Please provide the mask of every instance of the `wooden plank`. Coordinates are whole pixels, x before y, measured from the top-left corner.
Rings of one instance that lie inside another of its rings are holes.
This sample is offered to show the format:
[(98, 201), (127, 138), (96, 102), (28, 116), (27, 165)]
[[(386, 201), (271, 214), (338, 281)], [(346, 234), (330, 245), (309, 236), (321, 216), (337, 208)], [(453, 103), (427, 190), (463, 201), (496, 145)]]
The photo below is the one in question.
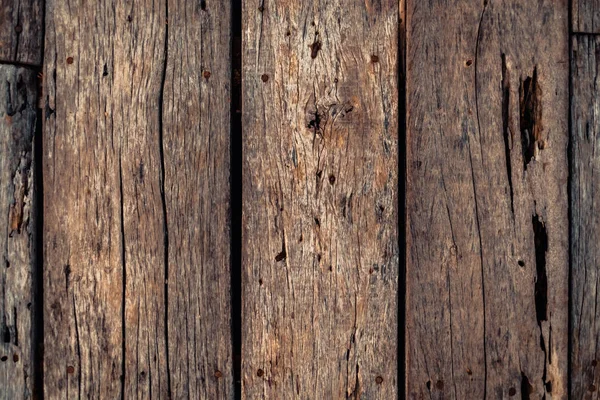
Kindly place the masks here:
[(305, 2), (268, 0), (259, 2), (243, 1), (243, 112), (242, 303), (242, 398), (395, 398), (398, 393), (397, 371), (398, 199), (398, 1), (318, 0)]
[(563, 398), (567, 397), (568, 299), (567, 131), (568, 111), (568, 10), (566, 1), (504, 2), (454, 0), (444, 4), (407, 1), (407, 201), (407, 398), (434, 398)]
[(173, 399), (233, 399), (233, 369), (231, 336), (229, 182), (230, 92), (231, 59), (230, 42), (230, 2), (217, 0), (195, 1), (178, 0), (169, 2), (169, 22), (168, 61), (165, 79), (163, 113), (165, 182), (169, 243), (169, 314), (170, 366)]
[(571, 0), (571, 6), (572, 10), (571, 15), (573, 32), (586, 33), (600, 33), (600, 0)]
[(51, 0), (46, 12), (44, 157), (45, 321), (45, 398), (197, 398), (230, 397), (232, 383), (229, 316), (228, 225), (227, 221), (228, 133), (228, 57), (228, 8), (207, 1), (188, 5), (183, 1), (103, 4), (92, 2), (72, 4)]
[(3, 0), (0, 4), (0, 62), (11, 62), (34, 65), (38, 66), (41, 65), (43, 49), (42, 42), (42, 30), (44, 15), (44, 0)]
[(600, 252), (598, 248), (598, 241), (600, 237), (600, 226), (598, 222), (596, 204), (594, 198), (598, 192), (596, 172), (600, 166), (600, 159), (594, 152), (600, 128), (597, 116), (600, 109), (597, 84), (600, 55), (600, 38), (592, 36), (578, 35), (572, 39), (572, 48), (571, 147), (572, 151), (571, 178), (571, 262), (572, 268), (571, 313), (572, 350), (571, 363), (571, 399), (591, 399), (597, 397), (597, 391), (600, 384), (600, 372), (596, 366), (599, 358), (597, 337), (599, 329), (596, 319), (599, 313), (597, 295), (599, 274), (596, 261)]
[(38, 80), (36, 72), (30, 69), (8, 65), (0, 65), (0, 148), (0, 224), (5, 227), (0, 232), (1, 253), (0, 268), (0, 379), (0, 399), (31, 399), (33, 390), (33, 368), (32, 315), (34, 299), (32, 289), (34, 224), (33, 217), (33, 142), (36, 129), (36, 113)]

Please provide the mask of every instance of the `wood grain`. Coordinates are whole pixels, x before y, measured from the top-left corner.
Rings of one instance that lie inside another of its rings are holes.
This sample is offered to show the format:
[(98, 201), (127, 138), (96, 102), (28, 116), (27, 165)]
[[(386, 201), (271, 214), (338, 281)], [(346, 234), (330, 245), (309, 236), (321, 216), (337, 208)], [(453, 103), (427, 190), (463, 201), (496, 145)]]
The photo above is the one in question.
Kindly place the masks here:
[(33, 391), (33, 363), (32, 320), (33, 303), (39, 300), (33, 298), (32, 284), (34, 231), (33, 210), (34, 205), (33, 198), (33, 142), (36, 129), (36, 111), (38, 82), (36, 74), (32, 69), (0, 64), (0, 225), (4, 227), (0, 232), (1, 251), (0, 270), (0, 399), (31, 399)]
[(457, 0), (444, 4), (407, 1), (407, 137), (407, 397), (412, 399), (429, 398), (559, 398), (567, 398), (568, 286), (567, 144), (568, 140), (568, 6), (566, 1), (506, 2)]
[(600, 108), (597, 84), (600, 62), (600, 38), (584, 35), (578, 35), (572, 39), (572, 51), (571, 144), (572, 152), (571, 175), (571, 253), (572, 257), (571, 324), (572, 337), (571, 374), (571, 399), (589, 399), (596, 398), (600, 379), (600, 372), (596, 366), (599, 358), (597, 337), (600, 328), (597, 323), (598, 309), (598, 281), (600, 277), (597, 261), (599, 255), (598, 242), (600, 238), (600, 226), (597, 215), (598, 209), (594, 200), (598, 190), (596, 173), (600, 165), (600, 159), (594, 152), (600, 130), (598, 115)]
[(304, 2), (264, 0), (243, 2), (243, 155), (242, 262), (243, 273), (242, 398), (365, 398), (392, 399), (398, 395), (397, 369), (398, 205), (398, 1), (317, 0)]
[(42, 40), (43, 42), (44, 0), (3, 0), (0, 4), (0, 62), (13, 62), (23, 64), (28, 64), (37, 66), (41, 65), (43, 49)]
[(571, 14), (572, 26), (572, 32), (587, 33), (595, 34), (600, 33), (600, 0), (572, 0), (571, 3), (572, 10)]
[(165, 195), (169, 240), (169, 347), (173, 398), (208, 399), (233, 399), (233, 369), (231, 336), (229, 183), (230, 89), (230, 6), (228, 1), (208, 0), (204, 2), (179, 0), (169, 2), (168, 58), (164, 86), (163, 130), (165, 178)]
[(229, 77), (228, 62), (228, 9), (209, 1), (187, 4), (183, 1), (162, 2), (68, 3), (50, 0), (46, 12), (44, 157), (45, 321), (45, 394), (47, 398), (196, 398), (231, 397), (232, 375), (230, 357), (228, 234), (227, 210)]

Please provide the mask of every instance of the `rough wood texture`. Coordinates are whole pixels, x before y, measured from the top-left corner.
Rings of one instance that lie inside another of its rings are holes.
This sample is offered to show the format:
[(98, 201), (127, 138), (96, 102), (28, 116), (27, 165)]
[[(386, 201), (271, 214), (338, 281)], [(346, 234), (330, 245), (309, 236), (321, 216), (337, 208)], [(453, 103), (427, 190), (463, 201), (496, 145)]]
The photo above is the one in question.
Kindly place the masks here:
[(33, 367), (32, 350), (32, 303), (34, 302), (32, 288), (33, 255), (32, 251), (34, 226), (32, 218), (33, 198), (33, 142), (36, 126), (37, 78), (35, 72), (30, 69), (0, 64), (0, 225), (4, 227), (0, 232), (1, 251), (0, 272), (0, 399), (31, 399), (33, 389), (32, 384)]
[(600, 109), (599, 93), (597, 85), (600, 65), (600, 38), (582, 35), (572, 38), (572, 87), (571, 110), (572, 119), (571, 134), (572, 161), (571, 166), (571, 221), (572, 309), (571, 327), (572, 335), (571, 378), (572, 386), (571, 399), (588, 399), (597, 398), (597, 391), (600, 384), (600, 371), (597, 367), (598, 359), (598, 333), (600, 329), (596, 318), (600, 315), (598, 309), (598, 281), (600, 277), (597, 260), (600, 255), (598, 244), (600, 239), (600, 224), (597, 216), (599, 210), (595, 202), (595, 195), (599, 193), (597, 174), (600, 165), (600, 158), (596, 153), (596, 146), (600, 129), (600, 121), (598, 117)]
[(571, 16), (572, 20), (572, 28), (573, 32), (588, 33), (600, 33), (600, 0), (571, 0), (572, 10)]
[(228, 208), (228, 166), (229, 76), (228, 7), (210, 2), (181, 2), (98, 2), (70, 3), (50, 1), (46, 10), (44, 158), (45, 328), (45, 398), (210, 398), (231, 397), (232, 376), (229, 321)]
[(164, 164), (166, 169), (165, 192), (169, 240), (169, 310), (170, 370), (172, 378), (172, 395), (174, 399), (233, 399), (233, 370), (231, 332), (229, 195), (230, 77), (230, 1), (209, 0), (201, 1), (178, 0), (169, 2), (169, 24), (168, 59), (164, 92)]
[(243, 2), (243, 168), (242, 265), (243, 271), (242, 398), (367, 398), (394, 399), (398, 392), (397, 372), (398, 196), (397, 190), (398, 150), (398, 1), (316, 0), (306, 2), (265, 0)]
[(407, 379), (407, 398), (463, 399), (470, 398), (567, 398), (568, 209), (567, 205), (568, 79), (568, 6), (566, 1), (477, 1), (455, 0), (443, 4), (407, 1)]
[(13, 62), (36, 65), (40, 65), (42, 60), (42, 30), (44, 10), (44, 0), (3, 0), (0, 4), (0, 62)]

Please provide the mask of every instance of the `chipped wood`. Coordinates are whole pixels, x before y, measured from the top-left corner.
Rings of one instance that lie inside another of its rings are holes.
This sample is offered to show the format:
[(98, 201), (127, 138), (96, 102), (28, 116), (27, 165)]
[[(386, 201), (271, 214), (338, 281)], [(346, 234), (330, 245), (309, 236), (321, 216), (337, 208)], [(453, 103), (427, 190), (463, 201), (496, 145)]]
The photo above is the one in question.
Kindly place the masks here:
[(407, 2), (407, 359), (407, 398), (521, 398), (567, 398), (568, 299), (568, 207), (567, 203), (568, 83), (568, 9), (566, 1), (509, 2), (454, 2), (443, 4)]
[(0, 399), (31, 399), (33, 394), (33, 303), (41, 300), (34, 297), (32, 282), (34, 255), (33, 186), (33, 144), (36, 131), (37, 112), (36, 108), (37, 94), (37, 81), (36, 72), (31, 69), (9, 65), (0, 65), (0, 223), (3, 227), (0, 231), (1, 254), (0, 267)]

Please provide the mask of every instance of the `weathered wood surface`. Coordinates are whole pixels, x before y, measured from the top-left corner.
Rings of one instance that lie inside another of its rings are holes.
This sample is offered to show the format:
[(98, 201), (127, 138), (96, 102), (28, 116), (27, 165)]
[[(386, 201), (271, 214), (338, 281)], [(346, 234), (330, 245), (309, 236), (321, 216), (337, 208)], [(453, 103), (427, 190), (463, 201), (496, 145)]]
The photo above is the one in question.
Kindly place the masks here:
[(231, 398), (232, 388), (229, 297), (228, 202), (229, 44), (228, 7), (213, 1), (191, 2), (180, 1), (161, 2), (69, 3), (51, 0), (46, 8), (44, 158), (44, 286), (45, 327), (44, 386), (46, 398)]
[(397, 379), (397, 292), (399, 264), (398, 233), (398, 101), (398, 41), (399, 13), (397, 1), (243, 1), (243, 128), (242, 303), (242, 398), (395, 398), (399, 391)]
[(43, 29), (44, 0), (3, 0), (0, 4), (0, 62), (13, 62), (40, 66), (42, 61), (43, 45), (42, 43), (43, 39), (42, 33)]
[(453, 1), (444, 4), (407, 1), (407, 353), (407, 398), (543, 398), (567, 398), (568, 242), (567, 165), (568, 119), (568, 5), (566, 1)]
[(31, 399), (33, 390), (32, 323), (33, 302), (40, 300), (33, 297), (32, 285), (34, 232), (33, 209), (33, 144), (36, 127), (36, 111), (38, 80), (36, 72), (30, 69), (8, 65), (0, 65), (0, 225), (4, 227), (0, 231), (1, 254), (0, 267), (0, 399)]
[(600, 0), (571, 0), (571, 7), (572, 31), (578, 33), (600, 33)]
[(572, 334), (571, 377), (572, 386), (571, 399), (588, 399), (597, 398), (600, 381), (600, 371), (597, 367), (598, 359), (598, 335), (600, 331), (597, 318), (600, 314), (598, 310), (598, 280), (600, 276), (597, 259), (600, 255), (598, 244), (600, 239), (600, 227), (595, 198), (599, 191), (597, 173), (600, 166), (600, 158), (596, 153), (596, 146), (600, 129), (598, 114), (600, 110), (599, 93), (597, 85), (600, 63), (600, 38), (594, 36), (578, 35), (572, 38), (572, 51), (571, 144), (572, 152), (571, 174), (571, 259), (572, 273), (571, 330)]

